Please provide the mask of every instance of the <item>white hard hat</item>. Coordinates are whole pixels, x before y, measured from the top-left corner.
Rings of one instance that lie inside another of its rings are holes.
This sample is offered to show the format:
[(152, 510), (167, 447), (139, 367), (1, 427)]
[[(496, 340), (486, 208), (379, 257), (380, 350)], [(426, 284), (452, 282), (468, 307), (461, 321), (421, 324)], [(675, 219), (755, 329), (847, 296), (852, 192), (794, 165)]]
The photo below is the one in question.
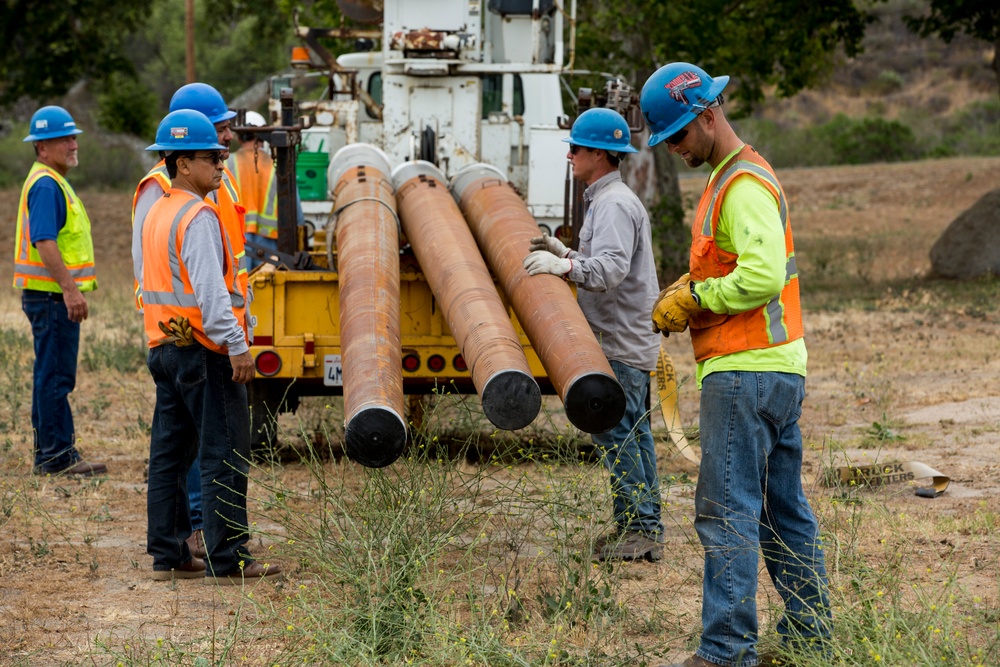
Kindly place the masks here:
[(263, 127), (267, 125), (267, 123), (262, 115), (254, 111), (250, 110), (246, 112), (245, 119), (246, 125), (249, 126)]

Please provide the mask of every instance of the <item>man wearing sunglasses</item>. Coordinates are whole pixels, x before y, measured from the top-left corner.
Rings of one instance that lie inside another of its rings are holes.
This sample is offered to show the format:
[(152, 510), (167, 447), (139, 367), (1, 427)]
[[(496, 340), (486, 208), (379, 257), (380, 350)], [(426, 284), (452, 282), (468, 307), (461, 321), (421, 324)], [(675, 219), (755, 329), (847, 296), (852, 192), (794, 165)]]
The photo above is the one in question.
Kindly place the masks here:
[[(237, 182), (227, 167), (221, 171), (221, 185), (207, 194), (207, 200), (217, 205), (218, 211), (238, 261), (240, 287), (245, 298), (250, 301), (245, 250), (245, 210), (241, 203)], [(204, 83), (190, 83), (177, 90), (171, 99), (170, 111), (195, 110), (207, 116), (216, 129), (217, 141), (222, 147), (218, 153), (223, 160), (229, 157), (228, 147), (234, 136), (230, 128), (231, 121), (237, 114), (228, 108), (221, 94), (213, 87)], [(134, 260), (136, 307), (141, 313), (143, 306), (141, 290), (142, 272), (141, 238), (144, 221), (150, 209), (172, 185), (163, 158), (141, 180), (136, 189), (133, 200), (133, 223), (132, 252)], [(197, 556), (204, 557), (205, 551), (201, 505), (201, 484), (198, 465), (193, 465), (188, 483), (190, 506), (194, 528), (189, 545)], [(252, 340), (248, 307), (241, 322)]]
[(606, 433), (592, 435), (611, 476), (615, 529), (595, 543), (594, 554), (598, 560), (659, 560), (663, 555), (660, 495), (654, 445), (649, 422), (650, 398), (650, 372), (655, 368), (659, 352), (659, 336), (650, 330), (644, 321), (655, 300), (657, 282), (652, 251), (651, 231), (648, 216), (639, 198), (623, 183), (618, 167), (625, 154), (637, 152), (630, 142), (630, 131), (624, 117), (608, 108), (593, 108), (578, 116), (567, 139), (574, 177), (588, 184), (584, 194), (584, 218), (578, 251), (568, 249), (556, 238), (545, 235), (533, 239), (524, 266), (532, 276), (542, 273), (557, 274), (576, 283), (578, 302), (626, 395), (626, 412), (620, 423)]
[[(153, 580), (204, 578), (208, 584), (228, 585), (281, 573), (278, 566), (254, 561), (246, 547), (249, 538), (246, 502), (250, 456), (249, 415), (245, 385), (253, 379), (255, 371), (244, 324), (246, 300), (239, 281), (239, 263), (216, 206), (207, 200), (209, 194), (220, 187), (223, 177), (224, 146), (217, 141), (216, 129), (205, 115), (190, 109), (169, 113), (159, 124), (155, 143), (146, 149), (162, 152), (171, 187), (148, 211), (141, 237), (143, 318), (149, 344), (148, 367), (157, 387), (150, 445), (147, 502), (147, 551), (153, 558)], [(207, 556), (198, 558), (187, 541), (192, 531), (186, 488), (189, 468), (198, 464), (204, 480), (204, 534)]]
[(697, 365), (697, 383), (701, 390), (700, 437), (702, 456), (695, 500), (695, 527), (705, 551), (701, 642), (695, 654), (672, 667), (750, 667), (758, 664), (757, 594), (759, 547), (769, 574), (786, 608), (776, 627), (784, 649), (822, 651), (830, 636), (831, 619), (824, 557), (817, 524), (801, 485), (802, 441), (798, 421), (804, 396), (807, 355), (804, 340), (792, 233), (784, 193), (770, 165), (735, 134), (721, 107), (728, 76), (713, 78), (695, 65), (678, 62), (661, 67), (644, 85), (639, 102), (654, 145), (664, 141), (691, 168), (707, 163), (714, 168), (693, 220), (690, 271), (661, 293), (652, 313), (653, 329), (667, 334), (690, 329)]

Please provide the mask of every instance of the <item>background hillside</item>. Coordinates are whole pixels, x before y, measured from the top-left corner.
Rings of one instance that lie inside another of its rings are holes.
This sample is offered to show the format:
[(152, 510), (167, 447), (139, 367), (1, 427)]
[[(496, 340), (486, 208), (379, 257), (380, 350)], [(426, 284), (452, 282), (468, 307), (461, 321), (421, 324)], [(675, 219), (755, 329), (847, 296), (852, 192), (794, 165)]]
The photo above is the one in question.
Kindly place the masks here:
[[(776, 99), (773, 95), (740, 124), (745, 136), (777, 166), (808, 166), (956, 155), (1000, 155), (1000, 95), (992, 66), (993, 45), (961, 34), (949, 44), (938, 38), (921, 38), (908, 29), (903, 20), (904, 15), (923, 14), (928, 3), (922, 0), (894, 0), (872, 6), (876, 19), (867, 29), (861, 54), (852, 59), (840, 54), (824, 85), (803, 91), (788, 99)], [(865, 139), (871, 142), (870, 150), (842, 144), (839, 157), (829, 143), (845, 144)]]

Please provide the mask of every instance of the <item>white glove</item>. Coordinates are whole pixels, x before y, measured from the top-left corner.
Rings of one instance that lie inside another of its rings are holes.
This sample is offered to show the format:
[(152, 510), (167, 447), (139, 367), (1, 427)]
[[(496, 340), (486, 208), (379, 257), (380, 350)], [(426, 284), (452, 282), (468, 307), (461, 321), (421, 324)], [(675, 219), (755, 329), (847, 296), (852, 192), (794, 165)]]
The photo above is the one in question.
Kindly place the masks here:
[(547, 251), (559, 257), (567, 257), (569, 250), (558, 238), (550, 236), (546, 233), (543, 233), (543, 236), (532, 238), (530, 241), (529, 251), (537, 251), (542, 250)]
[(524, 259), (523, 266), (528, 272), (532, 276), (544, 273), (552, 274), (558, 276), (562, 276), (569, 272), (572, 266), (572, 260), (558, 257), (547, 250), (537, 250), (532, 252)]

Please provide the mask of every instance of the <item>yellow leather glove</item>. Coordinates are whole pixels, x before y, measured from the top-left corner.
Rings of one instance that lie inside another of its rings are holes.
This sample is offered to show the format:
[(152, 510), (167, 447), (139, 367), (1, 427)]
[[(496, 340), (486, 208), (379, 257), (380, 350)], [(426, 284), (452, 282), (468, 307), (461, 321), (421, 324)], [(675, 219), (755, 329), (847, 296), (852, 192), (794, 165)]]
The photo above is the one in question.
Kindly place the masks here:
[(652, 311), (653, 331), (667, 334), (674, 332), (683, 332), (688, 326), (689, 317), (704, 311), (695, 299), (691, 289), (690, 274), (685, 274), (662, 292)]

